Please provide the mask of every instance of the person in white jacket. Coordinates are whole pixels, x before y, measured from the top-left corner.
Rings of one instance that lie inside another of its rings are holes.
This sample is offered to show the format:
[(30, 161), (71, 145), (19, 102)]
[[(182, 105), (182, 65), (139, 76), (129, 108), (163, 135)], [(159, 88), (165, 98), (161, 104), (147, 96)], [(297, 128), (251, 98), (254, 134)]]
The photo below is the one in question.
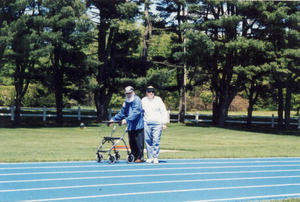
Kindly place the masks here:
[(142, 99), (142, 107), (144, 111), (144, 128), (145, 140), (147, 152), (147, 158), (146, 162), (148, 163), (152, 163), (158, 164), (159, 162), (158, 157), (159, 159), (160, 142), (161, 138), (162, 130), (166, 130), (167, 126), (166, 125), (168, 120), (168, 116), (167, 111), (165, 105), (160, 97), (156, 96), (155, 95), (155, 88), (152, 86), (148, 86), (146, 91), (147, 95), (147, 96)]

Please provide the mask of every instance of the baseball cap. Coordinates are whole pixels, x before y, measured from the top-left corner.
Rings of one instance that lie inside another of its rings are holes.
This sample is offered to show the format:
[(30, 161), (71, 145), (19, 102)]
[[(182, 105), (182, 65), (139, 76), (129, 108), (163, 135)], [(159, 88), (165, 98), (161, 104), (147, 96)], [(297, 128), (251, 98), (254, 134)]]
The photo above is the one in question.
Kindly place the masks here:
[(129, 86), (128, 85), (125, 89), (125, 93), (132, 93), (134, 91), (133, 87)]
[(155, 88), (152, 86), (148, 86), (147, 88), (147, 92), (155, 92)]

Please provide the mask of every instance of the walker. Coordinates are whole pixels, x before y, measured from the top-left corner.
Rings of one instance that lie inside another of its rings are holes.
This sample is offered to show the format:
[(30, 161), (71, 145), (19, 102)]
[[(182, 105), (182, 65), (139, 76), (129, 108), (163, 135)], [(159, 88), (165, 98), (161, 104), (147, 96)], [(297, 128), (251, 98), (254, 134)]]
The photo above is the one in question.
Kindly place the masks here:
[[(104, 121), (101, 123), (106, 123), (108, 127), (110, 124), (114, 124), (114, 126), (111, 133), (109, 137), (104, 137), (101, 144), (98, 148), (96, 154), (96, 161), (98, 162), (102, 162), (103, 160), (103, 155), (100, 153), (108, 153), (108, 162), (109, 164), (113, 164), (121, 159), (121, 155), (120, 154), (118, 150), (117, 152), (116, 145), (121, 141), (123, 141), (127, 151), (127, 156), (126, 160), (129, 164), (134, 162), (134, 158), (133, 154), (130, 153), (127, 145), (124, 139), (125, 134), (128, 132), (126, 127), (124, 132), (122, 136), (120, 137), (113, 137), (113, 133), (114, 133), (118, 123), (119, 126), (121, 126), (121, 121)], [(101, 149), (106, 142), (111, 144), (112, 145), (109, 149), (105, 150)], [(111, 151), (114, 150), (114, 154), (112, 156)]]

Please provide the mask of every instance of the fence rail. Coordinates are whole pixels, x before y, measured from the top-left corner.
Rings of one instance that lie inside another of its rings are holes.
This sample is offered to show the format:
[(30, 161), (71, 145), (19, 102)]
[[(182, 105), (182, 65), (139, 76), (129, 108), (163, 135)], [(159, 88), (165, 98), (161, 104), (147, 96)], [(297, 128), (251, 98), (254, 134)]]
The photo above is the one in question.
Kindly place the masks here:
[[(25, 117), (42, 117), (43, 121), (47, 121), (47, 117), (54, 117), (58, 116), (53, 112), (56, 112), (56, 108), (46, 108), (45, 106), (42, 108), (21, 108), (21, 111), (33, 111), (30, 113), (21, 113), (20, 116)], [(63, 112), (70, 112), (76, 114), (63, 114), (63, 117), (73, 118), (77, 118), (80, 122), (82, 118), (90, 118), (94, 119), (97, 118), (96, 110), (85, 109), (81, 109), (81, 106), (76, 109), (63, 109)], [(197, 112), (194, 114), (189, 113), (185, 114), (186, 118), (185, 121), (199, 123), (212, 123), (212, 115), (206, 114), (200, 114)], [(275, 125), (279, 123), (276, 120), (276, 118), (273, 113), (272, 117), (268, 116), (253, 116), (253, 120), (257, 120), (261, 119), (265, 121), (252, 121), (252, 124), (260, 124), (271, 125), (272, 129)], [(229, 115), (226, 121), (228, 123), (235, 123), (246, 124), (248, 121), (238, 120), (230, 120), (231, 119), (245, 119), (248, 117), (245, 115)], [(15, 114), (14, 111), (15, 109), (13, 105), (10, 107), (0, 107), (0, 111), (8, 111), (11, 113), (0, 113), (0, 116), (5, 116), (9, 117), (13, 122)], [(178, 113), (172, 113), (168, 110), (169, 116), (169, 122), (178, 122)], [(296, 125), (300, 130), (300, 115), (296, 118), (291, 116), (291, 125)], [(109, 109), (109, 119), (115, 114), (120, 111)], [(90, 112), (94, 114), (88, 115), (83, 115), (82, 112), (86, 113)]]
[[(47, 117), (54, 117), (58, 116), (52, 112), (54, 112), (56, 112), (56, 108), (46, 108), (45, 106), (42, 108), (21, 108), (21, 111), (33, 111), (32, 113), (28, 114), (21, 113), (20, 116), (23, 117), (42, 117), (44, 122), (45, 120), (46, 122)], [(96, 113), (96, 110), (93, 110), (81, 109), (81, 107), (78, 107), (78, 109), (63, 109), (63, 111), (68, 112), (76, 112), (76, 114), (63, 114), (63, 117), (69, 117), (77, 118), (80, 122), (81, 118), (97, 118), (97, 116), (95, 115), (83, 115), (82, 112), (92, 112)], [(11, 112), (9, 113), (0, 113), (0, 116), (7, 116), (11, 117), (12, 122), (14, 120), (15, 112), (14, 114), (15, 109), (13, 105), (10, 107), (0, 107), (0, 110), (6, 110)], [(47, 112), (51, 112), (53, 113), (47, 113)]]

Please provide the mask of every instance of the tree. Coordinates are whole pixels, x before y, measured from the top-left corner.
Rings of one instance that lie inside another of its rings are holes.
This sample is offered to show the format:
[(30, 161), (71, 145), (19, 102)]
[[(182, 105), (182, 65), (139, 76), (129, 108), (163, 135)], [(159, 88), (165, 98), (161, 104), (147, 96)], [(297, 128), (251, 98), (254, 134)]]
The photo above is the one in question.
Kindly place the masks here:
[[(299, 63), (298, 59), (299, 45), (299, 20), (297, 16), (299, 15), (299, 2), (266, 2), (267, 7), (263, 17), (261, 20), (261, 24), (265, 26), (263, 33), (267, 37), (264, 39), (272, 43), (272, 53), (274, 58), (275, 64), (272, 69), (272, 73), (274, 86), (278, 89), (278, 127), (279, 129), (283, 128), (283, 112), (285, 109), (285, 124), (286, 128), (290, 127), (291, 96), (293, 91), (293, 85), (299, 76)], [(284, 104), (284, 88), (286, 88), (285, 107)]]
[(15, 103), (15, 114), (14, 121), (17, 126), (20, 122), (21, 101), (25, 94), (28, 88), (29, 84), (31, 80), (34, 76), (34, 68), (36, 63), (38, 59), (43, 53), (43, 49), (41, 47), (39, 36), (39, 32), (40, 26), (38, 25), (40, 22), (37, 17), (36, 19), (37, 13), (33, 11), (35, 10), (35, 1), (6, 1), (3, 5), (7, 7), (2, 9), (2, 16), (7, 21), (1, 21), (2, 25), (6, 24), (10, 28), (6, 29), (5, 27), (1, 30), (5, 32), (11, 34), (10, 38), (9, 36), (4, 37), (10, 40), (6, 41), (6, 46), (2, 47), (0, 52), (5, 50), (4, 54), (0, 56), (4, 56), (7, 62), (5, 64), (7, 68), (11, 68), (13, 71), (14, 84), (16, 92)]
[(292, 108), (292, 93), (298, 90), (293, 86), (297, 86), (297, 81), (300, 76), (300, 49), (300, 29), (298, 16), (300, 11), (299, 10), (299, 2), (293, 2), (287, 5), (291, 8), (289, 10), (287, 20), (286, 18), (288, 30), (286, 33), (287, 48), (284, 51), (283, 56), (285, 60), (286, 67), (289, 71), (286, 82), (286, 91), (285, 122), (285, 126), (288, 130), (290, 127), (290, 112)]
[(85, 68), (86, 55), (83, 49), (92, 42), (94, 34), (93, 29), (93, 25), (85, 14), (86, 8), (84, 4), (81, 0), (46, 0), (43, 2), (43, 6), (47, 11), (44, 17), (44, 28), (43, 37), (44, 43), (48, 44), (51, 50), (49, 63), (54, 84), (56, 102), (57, 114), (56, 122), (59, 124), (63, 124), (63, 115), (62, 111), (63, 107), (63, 95), (65, 91), (65, 77), (71, 75), (72, 69), (76, 68), (77, 74), (80, 68)]
[(97, 66), (97, 68), (93, 70), (98, 85), (93, 89), (95, 102), (97, 110), (97, 116), (99, 121), (108, 117), (108, 106), (113, 94), (118, 92), (124, 89), (124, 85), (134, 85), (135, 83), (134, 79), (145, 76), (146, 65), (142, 62), (142, 60), (133, 54), (137, 49), (140, 42), (140, 31), (138, 30), (134, 21), (136, 17), (139, 13), (138, 6), (135, 2), (131, 2), (115, 0), (88, 0), (86, 5), (95, 7), (99, 12), (94, 12), (94, 15), (99, 17), (97, 42), (98, 40), (98, 56), (99, 60), (102, 64)]
[[(207, 75), (210, 80), (214, 98), (213, 101), (213, 123), (221, 127), (225, 126), (229, 106), (236, 95), (246, 86), (246, 82), (250, 81), (249, 98), (249, 105), (248, 120), (250, 121), (254, 103), (257, 99), (258, 94), (254, 97), (255, 88), (261, 86), (263, 76), (268, 73), (271, 67), (269, 63), (275, 60), (271, 42), (268, 36), (270, 30), (266, 31), (266, 19), (271, 19), (271, 17), (267, 18), (265, 11), (268, 7), (270, 3), (262, 2), (243, 2), (221, 1), (206, 1), (201, 4), (195, 4), (189, 8), (189, 12), (192, 17), (190, 21), (192, 25), (190, 28), (195, 35), (205, 33), (214, 44), (213, 53), (209, 56), (202, 53), (186, 59), (187, 63), (197, 67), (196, 58), (203, 58), (203, 62), (199, 64), (203, 75)], [(271, 9), (269, 14), (272, 16), (278, 16), (282, 19), (282, 11), (285, 9)], [(190, 37), (191, 44), (198, 44), (196, 37)], [(187, 46), (187, 52), (195, 53), (195, 48)], [(255, 82), (261, 80), (260, 84), (256, 86)], [(273, 30), (272, 33), (276, 33), (280, 30)]]
[(247, 127), (251, 127), (253, 109), (256, 102), (257, 101), (263, 87), (264, 81), (266, 77), (270, 72), (272, 65), (268, 63), (267, 51), (268, 51), (269, 44), (263, 41), (250, 39), (246, 40), (245, 38), (240, 38), (242, 39), (238, 40), (241, 44), (235, 43), (235, 45), (238, 45), (238, 49), (242, 55), (241, 54), (238, 58), (242, 60), (238, 62), (242, 65), (235, 67), (235, 72), (239, 74), (243, 74), (247, 76), (245, 76), (245, 80), (241, 87), (242, 89), (244, 86), (244, 89), (248, 98), (249, 103), (247, 117)]
[(1, 72), (1, 67), (8, 61), (3, 61), (4, 57), (3, 59), (4, 52), (8, 45), (10, 40), (12, 40), (12, 35), (10, 34), (9, 25), (14, 19), (12, 15), (13, 15), (12, 7), (10, 7), (10, 4), (12, 4), (16, 1), (15, 0), (12, 0), (8, 1), (1, 1), (0, 4), (0, 70)]
[[(161, 12), (161, 16), (166, 19), (170, 17), (171, 15), (175, 13), (175, 17), (171, 17), (170, 21), (164, 21), (165, 24), (169, 24), (169, 31), (175, 33), (177, 37), (173, 37), (173, 43), (176, 44), (173, 50), (172, 49), (173, 53), (180, 52), (184, 52), (184, 47), (182, 46), (184, 39), (183, 30), (180, 29), (181, 24), (186, 21), (186, 14), (187, 0), (164, 0), (158, 3), (157, 10)], [(172, 56), (166, 59), (165, 65), (170, 66), (176, 69), (177, 85), (177, 89), (176, 89), (179, 93), (179, 107), (178, 122), (183, 123), (185, 118), (186, 108), (186, 67), (183, 61), (178, 61), (178, 56)]]
[(145, 62), (147, 61), (148, 53), (149, 42), (151, 37), (152, 31), (152, 23), (150, 19), (149, 10), (149, 5), (151, 4), (150, 0), (145, 0), (144, 5), (144, 9), (145, 27), (145, 31), (143, 37), (143, 52), (142, 57)]

